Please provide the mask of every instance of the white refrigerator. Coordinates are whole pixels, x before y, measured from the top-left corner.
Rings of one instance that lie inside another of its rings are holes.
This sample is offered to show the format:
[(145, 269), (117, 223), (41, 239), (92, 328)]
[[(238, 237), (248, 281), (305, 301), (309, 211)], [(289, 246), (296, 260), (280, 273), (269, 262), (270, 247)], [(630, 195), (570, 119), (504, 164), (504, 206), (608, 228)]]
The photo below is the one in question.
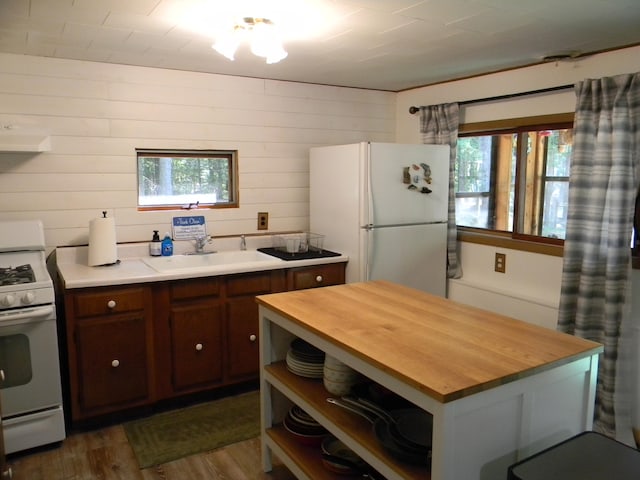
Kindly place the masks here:
[(310, 231), (325, 236), (324, 247), (349, 256), (346, 273), (346, 283), (361, 281), (383, 279), (441, 296), (446, 296), (446, 257), (449, 168), (449, 147), (441, 145), (400, 144), (363, 142), (355, 144), (311, 148), (310, 153)]

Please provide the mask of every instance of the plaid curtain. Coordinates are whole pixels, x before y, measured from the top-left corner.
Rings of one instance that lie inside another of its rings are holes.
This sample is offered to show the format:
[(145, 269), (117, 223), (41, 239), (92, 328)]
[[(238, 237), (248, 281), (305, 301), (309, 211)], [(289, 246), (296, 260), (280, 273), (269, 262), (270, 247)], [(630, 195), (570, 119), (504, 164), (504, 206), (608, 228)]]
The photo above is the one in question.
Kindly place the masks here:
[(420, 107), (420, 130), (423, 135), (423, 144), (444, 144), (450, 146), (449, 193), (448, 225), (447, 232), (447, 273), (449, 278), (460, 278), (462, 274), (462, 269), (458, 259), (457, 246), (457, 232), (455, 210), (455, 167), (459, 120), (459, 108), (457, 103), (449, 103), (440, 105)]
[(619, 367), (620, 353), (620, 335), (622, 323), (633, 321), (629, 316), (630, 293), (630, 248), (636, 195), (640, 181), (640, 73), (579, 82), (575, 87), (577, 98), (574, 126), (574, 140), (570, 174), (568, 211), (558, 323), (558, 330), (602, 343), (605, 351), (600, 360), (596, 397), (594, 429), (615, 438), (617, 429), (623, 425), (616, 425), (616, 397), (621, 387), (616, 380)]

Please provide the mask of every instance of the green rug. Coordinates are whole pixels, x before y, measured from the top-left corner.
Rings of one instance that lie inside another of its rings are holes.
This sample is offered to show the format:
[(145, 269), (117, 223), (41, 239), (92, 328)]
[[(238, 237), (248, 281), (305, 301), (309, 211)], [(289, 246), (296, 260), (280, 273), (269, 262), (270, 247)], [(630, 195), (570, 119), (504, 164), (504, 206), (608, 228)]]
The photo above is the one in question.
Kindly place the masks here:
[(168, 412), (157, 414), (150, 417), (125, 423), (124, 428), (129, 441), (133, 449), (141, 469), (169, 462), (183, 457), (216, 449), (227, 445), (259, 436), (260, 426), (259, 397), (258, 391), (224, 398), (210, 402)]

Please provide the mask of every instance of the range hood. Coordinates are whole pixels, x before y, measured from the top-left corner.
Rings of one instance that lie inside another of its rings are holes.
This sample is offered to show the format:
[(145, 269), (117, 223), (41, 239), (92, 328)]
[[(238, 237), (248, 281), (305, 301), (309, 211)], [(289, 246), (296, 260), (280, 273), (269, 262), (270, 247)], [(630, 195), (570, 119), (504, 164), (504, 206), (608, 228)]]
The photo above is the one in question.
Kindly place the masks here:
[(51, 150), (51, 144), (49, 135), (40, 133), (20, 131), (20, 134), (19, 132), (11, 130), (0, 131), (0, 152), (45, 152)]

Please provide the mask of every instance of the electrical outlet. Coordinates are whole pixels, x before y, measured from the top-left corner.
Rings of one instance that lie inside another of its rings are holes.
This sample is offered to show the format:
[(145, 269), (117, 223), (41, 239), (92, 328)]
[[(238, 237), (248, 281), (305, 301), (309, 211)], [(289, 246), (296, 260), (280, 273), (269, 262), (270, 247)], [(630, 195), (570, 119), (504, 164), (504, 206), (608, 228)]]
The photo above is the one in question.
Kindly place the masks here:
[(495, 256), (495, 272), (501, 273), (505, 273), (506, 271), (506, 254), (502, 253), (496, 253)]
[(268, 228), (268, 212), (258, 212), (257, 217), (257, 230), (267, 230)]

